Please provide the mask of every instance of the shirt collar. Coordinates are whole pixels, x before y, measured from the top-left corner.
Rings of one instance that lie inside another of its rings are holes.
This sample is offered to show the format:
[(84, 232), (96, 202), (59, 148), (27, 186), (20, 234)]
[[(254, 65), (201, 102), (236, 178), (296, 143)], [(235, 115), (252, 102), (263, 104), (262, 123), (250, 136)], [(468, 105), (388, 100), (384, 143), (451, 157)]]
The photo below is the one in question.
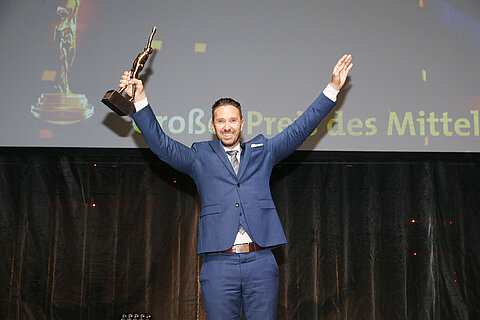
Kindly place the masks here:
[(224, 147), (225, 152), (227, 151), (234, 150), (238, 151), (238, 154), (241, 154), (241, 147), (240, 142), (237, 146), (232, 149), (230, 149), (222, 145), (223, 149)]

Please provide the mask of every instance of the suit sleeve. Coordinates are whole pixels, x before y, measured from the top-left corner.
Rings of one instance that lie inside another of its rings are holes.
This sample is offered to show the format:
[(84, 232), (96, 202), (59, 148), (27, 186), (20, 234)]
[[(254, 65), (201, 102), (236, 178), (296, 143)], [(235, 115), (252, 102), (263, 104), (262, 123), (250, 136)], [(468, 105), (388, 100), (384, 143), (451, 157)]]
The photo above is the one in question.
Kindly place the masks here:
[(277, 163), (286, 157), (298, 148), (299, 148), (305, 139), (312, 133), (322, 120), (335, 105), (333, 101), (328, 98), (322, 93), (307, 109), (306, 111), (284, 130), (269, 140), (269, 142), (272, 153), (274, 163)]
[(132, 117), (140, 130), (150, 148), (160, 159), (176, 169), (193, 177), (196, 153), (194, 149), (188, 147), (165, 134), (156, 118), (149, 104), (146, 107), (137, 112), (133, 112)]

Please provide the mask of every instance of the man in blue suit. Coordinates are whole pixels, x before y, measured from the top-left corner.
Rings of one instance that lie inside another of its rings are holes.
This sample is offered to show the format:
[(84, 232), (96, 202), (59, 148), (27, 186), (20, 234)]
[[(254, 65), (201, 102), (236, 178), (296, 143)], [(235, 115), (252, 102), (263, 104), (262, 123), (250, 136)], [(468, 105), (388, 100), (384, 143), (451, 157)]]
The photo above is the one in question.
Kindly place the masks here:
[(269, 183), (272, 170), (276, 164), (298, 148), (334, 106), (338, 92), (342, 88), (353, 65), (351, 55), (344, 55), (335, 65), (330, 82), (322, 93), (298, 119), (271, 140), (259, 135), (245, 143), (240, 143), (240, 135), (244, 125), (240, 103), (230, 98), (219, 99), (212, 107), (212, 125), (219, 140), (194, 143), (190, 148), (172, 139), (163, 132), (148, 102), (141, 80), (131, 79), (126, 71), (119, 83), (120, 88), (127, 86), (126, 93), (131, 94), (131, 85), (136, 85), (135, 108), (132, 116), (152, 151), (162, 160), (178, 170), (187, 174), (195, 181), (202, 205), (200, 216), (197, 253), (203, 257), (200, 279), (205, 308), (208, 320), (233, 319), (242, 319), (242, 309), (247, 320), (276, 320), (279, 279), (278, 266), (270, 249), (286, 243), (286, 238), (271, 195)]

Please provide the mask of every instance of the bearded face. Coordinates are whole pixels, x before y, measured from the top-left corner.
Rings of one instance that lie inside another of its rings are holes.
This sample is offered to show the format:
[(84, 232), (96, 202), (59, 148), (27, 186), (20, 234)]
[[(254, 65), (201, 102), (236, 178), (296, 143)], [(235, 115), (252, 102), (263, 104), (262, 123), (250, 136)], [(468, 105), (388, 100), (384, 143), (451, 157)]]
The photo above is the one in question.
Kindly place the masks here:
[(215, 109), (214, 114), (214, 120), (212, 120), (212, 125), (215, 130), (217, 137), (222, 143), (225, 147), (230, 148), (234, 148), (239, 144), (241, 131), (242, 131), (244, 123), (244, 119), (241, 117), (240, 112), (237, 108), (231, 105), (225, 105), (219, 107)]

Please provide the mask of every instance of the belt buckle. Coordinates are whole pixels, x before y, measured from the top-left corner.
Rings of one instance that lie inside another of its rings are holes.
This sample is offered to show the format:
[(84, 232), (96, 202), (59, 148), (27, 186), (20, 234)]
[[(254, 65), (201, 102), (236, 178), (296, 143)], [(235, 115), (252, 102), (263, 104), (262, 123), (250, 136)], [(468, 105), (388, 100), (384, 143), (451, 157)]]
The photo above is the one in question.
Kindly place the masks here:
[(234, 245), (236, 253), (246, 253), (250, 252), (249, 244), (243, 244), (239, 245), (235, 245), (235, 247)]

